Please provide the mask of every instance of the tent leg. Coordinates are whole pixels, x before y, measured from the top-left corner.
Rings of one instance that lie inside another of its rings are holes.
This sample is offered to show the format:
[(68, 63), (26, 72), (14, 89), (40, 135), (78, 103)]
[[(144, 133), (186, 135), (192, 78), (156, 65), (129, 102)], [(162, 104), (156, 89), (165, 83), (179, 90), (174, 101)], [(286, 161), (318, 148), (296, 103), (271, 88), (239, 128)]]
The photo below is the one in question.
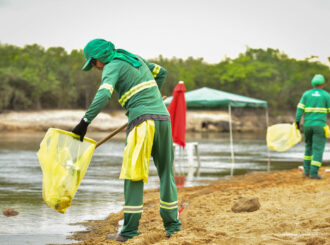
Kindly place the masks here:
[(232, 126), (232, 121), (231, 117), (232, 119), (231, 112), (231, 107), (230, 103), (228, 107), (229, 115), (229, 121), (230, 137), (230, 141), (231, 157), (232, 162), (231, 171), (231, 176), (233, 176), (234, 172), (234, 162), (235, 164), (234, 155), (233, 141)]
[[(268, 161), (267, 167), (267, 171), (270, 171), (270, 162), (271, 164), (270, 153), (269, 149), (267, 146)], [(269, 118), (268, 107), (266, 107), (266, 130), (268, 129), (269, 123)]]
[(200, 177), (200, 168), (201, 166), (199, 153), (198, 148), (198, 143), (196, 143), (194, 147), (195, 147), (195, 149), (198, 165), (196, 171), (196, 177)]

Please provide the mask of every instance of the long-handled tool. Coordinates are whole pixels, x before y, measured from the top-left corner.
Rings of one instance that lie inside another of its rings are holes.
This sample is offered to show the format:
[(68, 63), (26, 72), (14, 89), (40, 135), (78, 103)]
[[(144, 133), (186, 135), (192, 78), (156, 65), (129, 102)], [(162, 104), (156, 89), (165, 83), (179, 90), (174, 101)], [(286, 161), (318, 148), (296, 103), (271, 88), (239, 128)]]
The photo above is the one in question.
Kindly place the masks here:
[(114, 136), (127, 127), (128, 123), (126, 123), (124, 124), (112, 132), (107, 136), (98, 142), (96, 144), (95, 148), (96, 148), (113, 137)]
[[(114, 136), (127, 127), (128, 123), (126, 123), (124, 124), (118, 128), (116, 129), (107, 136), (98, 142), (96, 144), (95, 148), (96, 148), (113, 137)], [(162, 97), (163, 101), (168, 97), (164, 96)]]

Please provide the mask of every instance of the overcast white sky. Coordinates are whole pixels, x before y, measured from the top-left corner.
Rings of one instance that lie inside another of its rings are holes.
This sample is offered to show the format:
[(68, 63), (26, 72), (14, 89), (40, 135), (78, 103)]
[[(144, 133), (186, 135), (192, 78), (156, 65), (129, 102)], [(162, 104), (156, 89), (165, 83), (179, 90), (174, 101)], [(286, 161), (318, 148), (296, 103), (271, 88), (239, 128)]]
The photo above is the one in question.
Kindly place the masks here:
[(278, 49), (295, 58), (302, 59), (315, 55), (319, 56), (322, 62), (329, 65), (327, 57), (330, 57), (330, 0), (165, 0), (161, 1), (153, 0), (6, 0), (0, 0), (0, 42), (23, 46), (27, 44), (37, 43), (47, 48), (51, 46), (60, 46), (69, 51), (73, 49), (83, 49), (87, 42), (95, 38), (103, 38), (112, 41), (117, 48), (122, 48), (147, 58), (154, 58), (161, 54), (167, 58), (176, 57), (185, 59), (190, 56), (203, 58), (210, 63), (216, 63), (227, 57), (236, 58), (240, 52), (244, 52), (247, 46), (254, 48), (271, 48)]

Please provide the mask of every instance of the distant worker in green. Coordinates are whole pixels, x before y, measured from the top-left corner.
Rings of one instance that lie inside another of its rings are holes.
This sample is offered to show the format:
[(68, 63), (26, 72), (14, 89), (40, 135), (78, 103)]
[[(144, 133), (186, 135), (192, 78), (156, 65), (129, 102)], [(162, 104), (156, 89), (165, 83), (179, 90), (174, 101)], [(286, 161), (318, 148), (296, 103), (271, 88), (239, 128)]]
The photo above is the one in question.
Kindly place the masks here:
[(94, 39), (85, 46), (84, 51), (86, 62), (82, 70), (87, 71), (94, 67), (102, 72), (102, 80), (99, 88), (90, 106), (80, 122), (71, 132), (79, 135), (82, 142), (89, 124), (108, 103), (114, 91), (119, 95), (119, 103), (125, 108), (128, 119), (128, 123), (122, 170), (119, 178), (124, 179), (124, 195), (125, 199), (124, 210), (124, 224), (119, 234), (110, 234), (105, 238), (122, 242), (139, 235), (138, 230), (139, 223), (143, 210), (143, 194), (144, 184), (148, 179), (138, 179), (139, 173), (132, 167), (143, 161), (142, 167), (148, 172), (150, 155), (152, 156), (160, 179), (160, 212), (166, 232), (166, 237), (180, 230), (181, 224), (178, 218), (178, 207), (177, 190), (172, 171), (173, 157), (173, 146), (170, 116), (163, 102), (160, 89), (167, 76), (167, 70), (157, 65), (149, 62), (140, 57), (122, 49), (115, 49), (113, 43), (102, 39)]
[(312, 179), (321, 179), (321, 176), (317, 173), (322, 164), (323, 153), (327, 139), (325, 135), (325, 127), (327, 124), (327, 113), (330, 112), (330, 95), (324, 90), (325, 80), (322, 74), (315, 74), (311, 81), (312, 87), (314, 88), (304, 92), (297, 107), (296, 118), (296, 124), (299, 129), (301, 119), (303, 114), (304, 116), (303, 128), (305, 139), (305, 149), (303, 165), (304, 167), (304, 171), (303, 175)]

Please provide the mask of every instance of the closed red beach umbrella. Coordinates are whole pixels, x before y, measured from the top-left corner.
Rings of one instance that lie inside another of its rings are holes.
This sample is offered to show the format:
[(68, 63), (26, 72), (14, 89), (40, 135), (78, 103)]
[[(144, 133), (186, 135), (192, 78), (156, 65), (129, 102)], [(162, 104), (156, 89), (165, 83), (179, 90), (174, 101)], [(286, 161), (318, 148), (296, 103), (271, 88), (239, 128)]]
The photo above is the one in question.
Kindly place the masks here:
[(185, 90), (184, 82), (180, 81), (175, 88), (173, 92), (173, 96), (171, 101), (167, 108), (170, 114), (171, 118), (172, 134), (173, 138), (173, 142), (183, 147), (184, 148), (186, 143), (185, 139), (186, 131), (186, 103), (184, 94), (186, 89)]

